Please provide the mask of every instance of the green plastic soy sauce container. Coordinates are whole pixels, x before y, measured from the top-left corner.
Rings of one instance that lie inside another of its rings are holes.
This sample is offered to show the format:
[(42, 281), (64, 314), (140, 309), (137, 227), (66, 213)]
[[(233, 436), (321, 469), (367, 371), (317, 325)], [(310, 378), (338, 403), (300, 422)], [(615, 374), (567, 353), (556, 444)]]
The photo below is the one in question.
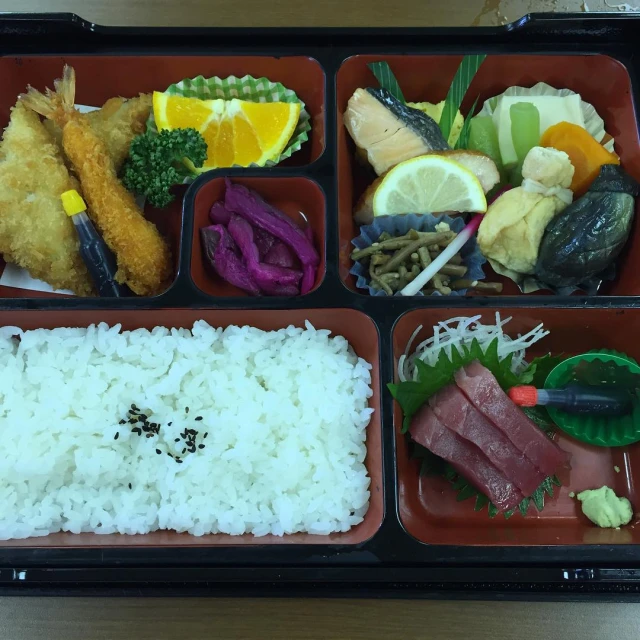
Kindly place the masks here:
[[(549, 415), (559, 428), (577, 440), (596, 446), (609, 447), (625, 446), (640, 441), (640, 399), (635, 394), (633, 404), (633, 408), (630, 414), (618, 417), (607, 417), (594, 415), (576, 414), (571, 414), (554, 407), (546, 407)], [(640, 374), (640, 365), (627, 355), (611, 350), (596, 350), (567, 359), (554, 368), (548, 376), (544, 385), (544, 389), (559, 389), (574, 381), (573, 374), (574, 368), (581, 362), (591, 362), (598, 360), (611, 363), (624, 368), (634, 374)]]

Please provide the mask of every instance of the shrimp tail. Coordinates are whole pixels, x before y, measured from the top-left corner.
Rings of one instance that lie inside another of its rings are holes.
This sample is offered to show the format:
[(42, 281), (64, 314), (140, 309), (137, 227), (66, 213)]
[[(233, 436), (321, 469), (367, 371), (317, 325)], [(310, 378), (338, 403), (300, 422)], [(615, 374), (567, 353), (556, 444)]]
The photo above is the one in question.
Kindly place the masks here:
[(52, 120), (62, 127), (75, 112), (75, 86), (76, 82), (75, 71), (71, 66), (65, 65), (62, 78), (54, 81), (55, 92), (47, 88), (45, 94), (28, 85), (27, 93), (21, 94), (19, 98), (25, 106), (48, 119)]

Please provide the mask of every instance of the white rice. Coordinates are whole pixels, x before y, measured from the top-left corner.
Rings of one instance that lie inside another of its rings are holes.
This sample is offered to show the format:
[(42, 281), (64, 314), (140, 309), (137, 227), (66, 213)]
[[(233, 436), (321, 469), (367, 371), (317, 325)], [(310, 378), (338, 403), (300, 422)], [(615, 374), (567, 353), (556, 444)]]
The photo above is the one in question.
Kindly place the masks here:
[[(370, 482), (364, 462), (366, 429), (373, 411), (367, 407), (371, 392), (370, 364), (356, 356), (346, 340), (306, 324), (305, 329), (292, 327), (272, 332), (234, 326), (221, 330), (198, 320), (192, 330), (159, 328), (129, 332), (104, 324), (83, 328), (25, 331), (13, 328), (0, 328), (0, 539), (38, 537), (56, 531), (137, 534), (167, 528), (199, 536), (208, 533), (279, 535), (301, 532), (319, 534), (346, 531), (362, 521), (368, 507)], [(132, 433), (130, 424), (119, 425), (133, 403), (162, 427), (152, 439)], [(198, 430), (197, 443), (206, 447), (184, 455), (180, 465), (166, 453), (182, 456), (183, 441), (174, 442), (186, 428)]]

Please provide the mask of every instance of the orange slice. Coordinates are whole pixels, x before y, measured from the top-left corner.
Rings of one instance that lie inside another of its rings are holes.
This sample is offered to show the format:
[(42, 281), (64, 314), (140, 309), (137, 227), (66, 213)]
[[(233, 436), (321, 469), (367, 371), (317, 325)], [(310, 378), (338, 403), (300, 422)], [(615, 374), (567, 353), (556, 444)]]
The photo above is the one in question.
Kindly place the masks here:
[(252, 165), (264, 166), (268, 161), (275, 160), (281, 155), (294, 132), (299, 119), (301, 108), (300, 103), (257, 103), (236, 99), (228, 100), (203, 100), (154, 92), (153, 100), (155, 121), (159, 130), (192, 127), (197, 129), (203, 136), (208, 147), (207, 159), (198, 172), (216, 168), (236, 166), (246, 167)]
[(153, 99), (154, 118), (158, 129), (194, 128), (200, 131), (212, 116), (212, 108), (210, 102), (187, 97), (167, 95), (159, 92), (154, 92)]

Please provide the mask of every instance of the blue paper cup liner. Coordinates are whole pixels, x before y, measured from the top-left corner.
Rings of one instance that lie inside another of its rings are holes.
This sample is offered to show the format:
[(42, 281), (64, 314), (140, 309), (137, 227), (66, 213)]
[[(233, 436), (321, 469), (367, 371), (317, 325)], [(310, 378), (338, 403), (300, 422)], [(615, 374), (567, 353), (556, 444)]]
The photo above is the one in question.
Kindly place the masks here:
[[(436, 216), (429, 214), (406, 214), (402, 215), (376, 217), (373, 223), (360, 227), (360, 235), (353, 239), (351, 243), (357, 249), (364, 249), (376, 242), (382, 233), (386, 232), (395, 237), (405, 235), (412, 229), (421, 232), (434, 232), (437, 224), (444, 222), (448, 224), (451, 230), (458, 233), (464, 228), (465, 222), (460, 218), (452, 218), (447, 215)], [(468, 270), (464, 278), (476, 281), (483, 280), (485, 276), (482, 266), (487, 262), (480, 250), (474, 235), (464, 246), (460, 252), (463, 264)], [(357, 278), (356, 284), (357, 288), (367, 290), (370, 296), (387, 296), (384, 291), (370, 286), (370, 279), (367, 265), (356, 262), (349, 271)], [(452, 291), (450, 296), (464, 296), (467, 292), (467, 288), (456, 291)], [(433, 292), (432, 296), (441, 296), (441, 292)], [(416, 296), (423, 296), (422, 292), (418, 292)], [(455, 281), (456, 277), (450, 280)]]

